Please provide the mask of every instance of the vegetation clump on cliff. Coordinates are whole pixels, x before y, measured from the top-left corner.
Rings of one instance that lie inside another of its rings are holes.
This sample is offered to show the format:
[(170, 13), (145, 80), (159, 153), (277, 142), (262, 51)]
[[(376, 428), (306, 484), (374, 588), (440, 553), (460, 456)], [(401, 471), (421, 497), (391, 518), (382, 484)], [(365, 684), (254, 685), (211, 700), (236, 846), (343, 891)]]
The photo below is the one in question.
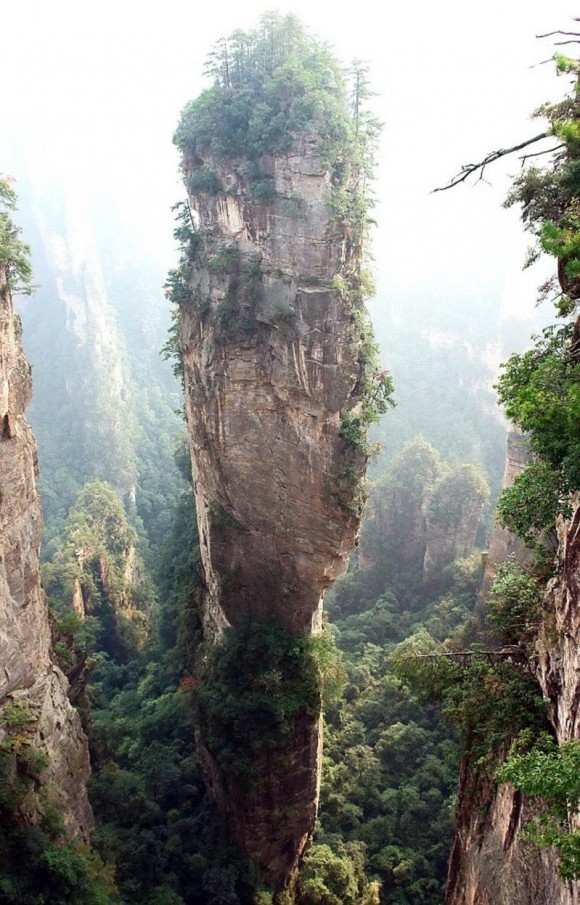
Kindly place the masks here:
[[(348, 114), (344, 103), (345, 89), (343, 72), (327, 45), (312, 37), (294, 16), (268, 13), (262, 17), (259, 27), (249, 32), (239, 30), (218, 42), (208, 61), (207, 72), (214, 84), (185, 107), (174, 140), (179, 149), (189, 157), (207, 155), (214, 159), (245, 158), (249, 163), (266, 154), (287, 153), (291, 149), (296, 132), (311, 131), (319, 135), (324, 149), (339, 158), (338, 146), (343, 146), (345, 130), (350, 131)], [(199, 185), (201, 191), (212, 191), (215, 187), (208, 178), (207, 185)]]
[(301, 719), (318, 720), (324, 693), (328, 699), (329, 688), (335, 693), (340, 687), (341, 672), (336, 648), (329, 633), (296, 639), (274, 622), (227, 629), (210, 651), (202, 669), (200, 681), (195, 693), (204, 740), (221, 766), (231, 772), (257, 778), (261, 756), (275, 757), (285, 738)]
[(549, 164), (545, 168), (530, 167), (517, 179), (507, 201), (509, 205), (520, 204), (525, 227), (537, 237), (537, 245), (530, 257), (532, 261), (541, 251), (554, 256), (558, 263), (558, 274), (543, 287), (542, 298), (552, 297), (560, 322), (547, 328), (527, 353), (511, 356), (498, 383), (499, 397), (509, 418), (529, 435), (535, 459), (501, 497), (497, 511), (502, 524), (520, 536), (529, 545), (535, 545), (542, 532), (552, 532), (557, 515), (569, 513), (569, 496), (580, 489), (580, 324), (578, 317), (580, 285), (580, 63), (558, 55), (556, 61), (560, 72), (572, 73), (574, 80), (573, 88), (563, 101), (541, 107), (537, 114), (548, 118), (550, 134), (560, 141)]
[(20, 237), (20, 230), (13, 221), (12, 214), (16, 209), (17, 203), (17, 197), (9, 177), (0, 174), (0, 267), (4, 270), (9, 290), (14, 293), (30, 294), (33, 290), (32, 279), (32, 270), (29, 258), (30, 248)]

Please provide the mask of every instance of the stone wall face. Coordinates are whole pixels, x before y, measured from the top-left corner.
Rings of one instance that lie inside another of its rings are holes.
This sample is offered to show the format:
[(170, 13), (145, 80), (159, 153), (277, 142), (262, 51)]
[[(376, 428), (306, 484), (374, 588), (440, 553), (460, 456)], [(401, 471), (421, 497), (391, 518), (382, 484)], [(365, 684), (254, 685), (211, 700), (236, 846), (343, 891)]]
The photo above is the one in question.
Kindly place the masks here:
[(40, 585), (39, 556), (42, 522), (40, 502), (36, 489), (37, 466), (35, 442), (24, 413), (32, 394), (31, 374), (20, 343), (20, 320), (14, 313), (11, 297), (4, 273), (0, 271), (0, 709), (13, 702), (26, 702), (35, 718), (27, 730), (30, 741), (50, 758), (45, 780), (54, 791), (54, 799), (63, 817), (68, 834), (87, 841), (93, 821), (85, 787), (90, 773), (87, 741), (77, 713), (68, 700), (68, 680), (51, 659), (51, 641), (47, 603)]
[[(347, 233), (339, 228), (329, 204), (330, 177), (322, 161), (316, 136), (298, 136), (290, 154), (260, 160), (261, 178), (268, 180), (269, 198), (259, 197), (240, 171), (241, 160), (225, 166), (206, 160), (223, 190), (217, 195), (191, 195), (189, 202), (199, 224), (202, 247), (190, 282), (192, 304), (181, 309), (180, 336), (184, 362), (186, 402), (206, 588), (204, 616), (206, 638), (215, 638), (225, 627), (272, 621), (296, 637), (320, 630), (323, 592), (345, 570), (358, 533), (361, 506), (359, 486), (353, 476), (363, 472), (365, 452), (347, 444), (341, 432), (341, 413), (355, 411), (361, 396), (360, 338), (353, 309), (341, 290), (340, 277), (356, 264)], [(263, 767), (255, 796), (249, 797), (230, 779), (221, 777), (222, 793), (217, 790), (216, 769), (206, 768), (212, 786), (230, 812), (234, 835), (270, 884), (279, 885), (294, 867), (313, 829), (317, 803), (320, 763), (319, 720), (307, 720), (285, 743), (284, 769)]]
[[(450, 905), (560, 905), (579, 905), (579, 883), (563, 883), (557, 874), (557, 860), (552, 851), (536, 851), (522, 839), (522, 830), (529, 821), (541, 813), (541, 804), (516, 791), (510, 784), (495, 785), (493, 774), (506, 755), (508, 746), (498, 756), (496, 765), (486, 769), (472, 770), (467, 762), (462, 768), (455, 839), (450, 862), (446, 902)], [(580, 637), (580, 506), (576, 502), (571, 519), (560, 521), (558, 528), (559, 543), (555, 578), (548, 585), (543, 604), (543, 615), (532, 663), (545, 699), (548, 703), (548, 714), (559, 742), (578, 737), (578, 705), (580, 701), (580, 657), (577, 650)], [(495, 526), (490, 540), (489, 561), (484, 577), (483, 594), (487, 594), (495, 576), (498, 565), (514, 555), (519, 562), (529, 561), (529, 553), (519, 540), (504, 529)], [(529, 461), (530, 454), (524, 437), (518, 433), (509, 434), (504, 485), (508, 487)]]

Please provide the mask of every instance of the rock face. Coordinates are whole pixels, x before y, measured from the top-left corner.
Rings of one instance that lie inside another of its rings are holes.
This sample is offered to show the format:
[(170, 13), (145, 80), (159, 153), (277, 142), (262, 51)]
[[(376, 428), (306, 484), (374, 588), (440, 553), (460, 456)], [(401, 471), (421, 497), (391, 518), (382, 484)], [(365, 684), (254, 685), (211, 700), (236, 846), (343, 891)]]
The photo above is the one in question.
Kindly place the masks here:
[(521, 828), (539, 813), (538, 806), (508, 784), (497, 786), (493, 780), (493, 771), (472, 771), (468, 765), (464, 765), (460, 777), (457, 829), (450, 861), (446, 899), (448, 905), (549, 905), (572, 905), (578, 901), (572, 884), (563, 883), (557, 875), (555, 858), (547, 851), (539, 852), (521, 840)]
[[(35, 442), (24, 415), (32, 390), (31, 375), (20, 344), (20, 322), (13, 312), (12, 301), (4, 272), (0, 270), (0, 648), (0, 721), (5, 708), (14, 703), (30, 714), (30, 721), (24, 728), (29, 742), (48, 756), (49, 764), (43, 780), (64, 820), (67, 833), (87, 842), (93, 819), (86, 792), (86, 785), (90, 771), (87, 742), (77, 713), (67, 699), (68, 682), (61, 670), (52, 662), (50, 631), (47, 604), (39, 580), (39, 551), (42, 523), (40, 504), (36, 489), (37, 466)], [(6, 727), (0, 723), (0, 739), (6, 735)], [(28, 816), (35, 820), (33, 810)]]
[(440, 461), (439, 453), (419, 436), (406, 446), (394, 460), (385, 480), (374, 485), (371, 490), (368, 509), (361, 535), (359, 568), (371, 574), (377, 595), (400, 574), (409, 573), (422, 578), (426, 583), (441, 576), (444, 568), (457, 559), (469, 555), (473, 549), (484, 503), (488, 496), (488, 488), (478, 469), (470, 465), (447, 466)]
[[(485, 570), (482, 585), (481, 597), (485, 599), (496, 576), (498, 566), (507, 561), (510, 557), (514, 557), (522, 565), (530, 561), (530, 554), (522, 541), (515, 535), (498, 524), (494, 524), (489, 541), (488, 560)], [(506, 460), (503, 479), (503, 487), (509, 487), (530, 461), (531, 454), (528, 442), (525, 436), (519, 430), (512, 430), (508, 433), (506, 449)]]
[(549, 701), (551, 720), (559, 743), (580, 737), (579, 707), (580, 703), (580, 657), (579, 653), (580, 631), (580, 500), (576, 498), (571, 518), (567, 520), (561, 520), (558, 526), (558, 568), (555, 578), (550, 582), (547, 591), (542, 629), (537, 647), (538, 660), (537, 673), (545, 698)]
[[(201, 545), (207, 586), (204, 615), (206, 636), (213, 639), (224, 627), (274, 621), (296, 638), (320, 629), (323, 591), (344, 571), (358, 533), (361, 505), (359, 480), (367, 457), (362, 449), (344, 438), (344, 416), (354, 411), (363, 391), (358, 312), (346, 299), (341, 282), (357, 263), (347, 235), (334, 220), (329, 202), (331, 184), (315, 136), (301, 135), (288, 154), (260, 159), (261, 177), (269, 187), (267, 197), (260, 197), (245, 177), (241, 160), (225, 167), (206, 159), (189, 165), (210, 167), (219, 182), (219, 194), (192, 194), (189, 201), (198, 221), (200, 243), (190, 282), (192, 302), (182, 307), (180, 323), (188, 417)], [(270, 885), (279, 886), (291, 872), (314, 826), (320, 757), (318, 721), (306, 721), (287, 741), (282, 759), (287, 766), (264, 768), (255, 794), (229, 788), (226, 798), (235, 837)], [(223, 784), (213, 768), (212, 786)]]
[[(489, 769), (472, 770), (466, 762), (461, 771), (456, 832), (449, 870), (446, 903), (450, 905), (560, 905), (576, 905), (580, 900), (578, 883), (564, 883), (557, 875), (557, 860), (550, 851), (538, 852), (521, 839), (521, 829), (541, 811), (541, 805), (518, 792), (509, 784), (496, 785), (493, 780), (495, 769), (507, 753), (508, 741), (495, 766)], [(544, 697), (549, 703), (548, 714), (559, 742), (578, 737), (578, 704), (580, 700), (580, 659), (578, 652), (580, 625), (580, 505), (576, 505), (571, 519), (559, 524), (558, 568), (545, 594), (542, 620), (533, 663)], [(487, 595), (499, 565), (513, 555), (520, 563), (529, 560), (529, 553), (520, 541), (503, 528), (495, 526), (490, 542), (490, 556), (483, 583), (483, 593)], [(524, 437), (518, 433), (510, 433), (508, 441), (504, 486), (509, 486), (529, 461), (530, 454)]]
[(423, 579), (427, 580), (440, 574), (444, 567), (458, 558), (467, 556), (473, 549), (483, 506), (489, 495), (487, 485), (478, 480), (472, 465), (461, 465), (455, 467), (436, 484), (424, 505), (425, 519), (425, 552), (423, 564)]

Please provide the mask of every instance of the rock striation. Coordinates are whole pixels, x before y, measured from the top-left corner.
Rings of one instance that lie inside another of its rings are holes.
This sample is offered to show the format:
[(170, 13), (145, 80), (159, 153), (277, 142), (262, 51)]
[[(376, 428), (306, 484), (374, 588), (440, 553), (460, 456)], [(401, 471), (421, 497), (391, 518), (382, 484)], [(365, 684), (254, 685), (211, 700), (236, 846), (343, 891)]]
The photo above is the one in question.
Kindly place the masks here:
[[(298, 134), (289, 152), (259, 159), (261, 192), (244, 174), (244, 160), (229, 160), (227, 165), (200, 155), (185, 161), (186, 185), (195, 171), (211, 170), (217, 186), (212, 193), (190, 192), (189, 203), (197, 228), (197, 247), (189, 281), (191, 300), (180, 309), (180, 336), (200, 538), (206, 584), (204, 619), (206, 637), (214, 640), (225, 627), (264, 622), (275, 623), (297, 638), (320, 630), (324, 591), (345, 569), (357, 537), (361, 511), (361, 481), (367, 456), (363, 445), (349, 442), (345, 425), (356, 411), (363, 394), (360, 312), (343, 290), (349, 276), (360, 264), (356, 249), (328, 203), (333, 186), (315, 134)], [(252, 792), (218, 769), (209, 746), (205, 747), (206, 773), (217, 798), (230, 813), (234, 836), (268, 884), (278, 889), (293, 871), (313, 829), (317, 804), (320, 763), (320, 720), (304, 718), (295, 726), (276, 763), (260, 764), (258, 781)]]
[[(20, 319), (15, 315), (5, 272), (0, 268), (0, 653), (0, 741), (7, 735), (7, 722), (3, 717), (10, 705), (25, 716), (21, 730), (27, 741), (48, 757), (48, 766), (43, 777), (43, 784), (63, 818), (68, 836), (87, 841), (93, 822), (86, 787), (90, 771), (87, 741), (78, 715), (68, 700), (68, 680), (51, 658), (51, 636), (47, 603), (40, 585), (39, 568), (39, 551), (42, 528), (41, 506), (36, 488), (37, 466), (35, 441), (24, 414), (32, 393), (31, 374), (20, 343)], [(31, 800), (23, 805), (24, 816), (33, 821), (38, 817), (35, 801)]]

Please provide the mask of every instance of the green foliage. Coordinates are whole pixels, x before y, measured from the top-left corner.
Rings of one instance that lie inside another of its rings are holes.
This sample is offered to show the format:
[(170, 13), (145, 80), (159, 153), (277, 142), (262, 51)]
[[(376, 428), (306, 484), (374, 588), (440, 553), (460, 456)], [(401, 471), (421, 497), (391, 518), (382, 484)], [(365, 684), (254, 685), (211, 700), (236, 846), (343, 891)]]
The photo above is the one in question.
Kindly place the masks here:
[(580, 471), (574, 451), (580, 442), (580, 376), (578, 367), (569, 347), (573, 329), (569, 326), (557, 328), (548, 328), (541, 337), (536, 337), (535, 347), (522, 355), (512, 356), (505, 367), (498, 385), (499, 399), (505, 405), (507, 416), (531, 436), (532, 447), (539, 457), (557, 471), (561, 471), (562, 479), (572, 489), (580, 486)]
[(336, 652), (330, 634), (295, 639), (280, 626), (272, 623), (255, 623), (243, 627), (227, 629), (212, 648), (204, 662), (196, 696), (204, 741), (224, 769), (230, 772), (252, 776), (258, 768), (257, 759), (268, 750), (271, 754), (283, 747), (285, 739), (302, 719), (316, 720), (320, 712), (325, 679), (337, 680)]
[[(360, 562), (327, 593), (326, 601), (347, 666), (347, 684), (342, 701), (327, 710), (318, 844), (328, 846), (334, 857), (341, 858), (340, 842), (364, 843), (366, 849), (365, 870), (370, 884), (380, 883), (380, 901), (390, 905), (441, 904), (452, 832), (452, 796), (456, 787), (459, 751), (453, 730), (440, 718), (443, 691), (460, 677), (455, 669), (449, 681), (427, 660), (423, 662), (423, 687), (409, 685), (400, 675), (399, 659), (437, 649), (439, 643), (453, 637), (473, 612), (481, 577), (480, 557), (476, 554), (446, 565), (437, 584), (423, 582), (424, 537), (424, 509), (440, 480), (457, 471), (481, 503), (479, 481), (442, 463), (440, 454), (420, 437), (384, 468), (381, 480), (371, 490), (369, 513), (361, 539)], [(339, 896), (326, 880), (322, 864), (307, 891), (314, 896)], [(465, 484), (460, 480), (447, 484), (450, 510), (463, 508)], [(454, 532), (455, 524), (448, 518), (445, 531)]]
[(15, 224), (10, 213), (16, 210), (17, 200), (16, 194), (11, 184), (13, 180), (6, 176), (0, 174), (0, 267), (5, 273), (8, 286), (12, 292), (28, 295), (33, 291), (32, 278), (32, 271), (29, 259), (30, 249), (20, 238), (21, 231)]
[(529, 729), (538, 733), (547, 727), (546, 709), (536, 682), (518, 665), (505, 658), (491, 656), (478, 645), (472, 645), (461, 657), (445, 656), (454, 652), (447, 647), (438, 645), (424, 631), (398, 645), (393, 661), (398, 674), (412, 685), (425, 701), (441, 702), (444, 717), (458, 732), (463, 748), (463, 753), (475, 764), (491, 761), (506, 741), (516, 732)]
[(220, 189), (220, 183), (215, 173), (207, 168), (201, 168), (192, 172), (188, 179), (188, 189), (191, 194), (200, 194), (215, 195), (219, 193)]
[(562, 484), (561, 477), (549, 464), (539, 461), (530, 463), (516, 478), (511, 487), (505, 489), (499, 498), (496, 510), (496, 516), (500, 524), (523, 539), (530, 549), (541, 547), (538, 537), (544, 532), (553, 532), (556, 517), (560, 514), (565, 515), (568, 511), (568, 502), (565, 488)]
[(365, 847), (360, 843), (338, 843), (334, 852), (327, 844), (315, 844), (309, 851), (305, 859), (300, 875), (298, 894), (300, 905), (379, 905), (379, 883), (369, 883), (364, 871)]
[(560, 53), (555, 53), (554, 58), (558, 72), (565, 73), (578, 73), (579, 69), (579, 65), (578, 60), (568, 57)]
[(268, 13), (263, 16), (258, 28), (249, 32), (238, 31), (219, 42), (207, 68), (215, 83), (186, 106), (174, 137), (175, 144), (189, 157), (209, 155), (214, 158), (245, 157), (251, 161), (266, 153), (282, 153), (290, 148), (295, 133), (307, 130), (320, 134), (324, 146), (331, 148), (334, 139), (345, 127), (345, 87), (341, 70), (326, 46), (312, 38), (293, 16)]
[(348, 584), (342, 582), (334, 599), (343, 613), (352, 611), (353, 605), (344, 599), (347, 592), (350, 599), (364, 603), (367, 588), (372, 587), (375, 600), (386, 586), (400, 584), (408, 592), (411, 587), (421, 588), (427, 579), (424, 568), (427, 533), (426, 514), (429, 521), (429, 537), (438, 546), (439, 560), (435, 571), (427, 580), (441, 582), (437, 590), (444, 588), (447, 580), (443, 573), (460, 551), (464, 553), (475, 539), (483, 505), (489, 493), (487, 481), (480, 468), (469, 465), (450, 466), (442, 462), (438, 452), (420, 436), (407, 444), (395, 458), (384, 464), (382, 477), (371, 489), (367, 518), (362, 527), (361, 545), (367, 565), (365, 575), (359, 578), (365, 582), (365, 594), (360, 587), (356, 575), (352, 575)]
[(256, 882), (237, 853), (227, 843), (221, 819), (205, 789), (195, 749), (194, 665), (201, 640), (199, 609), (202, 580), (192, 487), (183, 493), (174, 513), (174, 522), (162, 547), (157, 577), (160, 611), (150, 646), (126, 663), (119, 663), (100, 653), (89, 691), (93, 702), (90, 744), (97, 761), (90, 788), (91, 801), (100, 825), (92, 840), (105, 860), (115, 866), (116, 880), (124, 903), (150, 902), (159, 905), (207, 905), (220, 902), (250, 905)]
[(347, 446), (357, 449), (366, 449), (366, 441), (367, 435), (365, 423), (361, 415), (349, 412), (341, 414), (341, 425), (340, 432), (343, 439)]
[[(31, 712), (24, 701), (3, 708), (3, 715), (9, 734), (0, 744), (0, 900), (7, 905), (43, 905), (47, 902), (94, 905), (115, 905), (119, 902), (110, 869), (106, 867), (98, 856), (74, 842), (66, 842), (63, 838), (64, 825), (61, 814), (44, 786), (44, 775), (49, 765), (47, 755), (17, 733), (31, 721)], [(35, 809), (42, 817), (37, 826), (27, 823), (22, 813), (34, 813)]]
[[(116, 657), (127, 657), (130, 651), (143, 647), (148, 631), (147, 615), (153, 605), (153, 588), (144, 574), (142, 562), (135, 552), (137, 536), (114, 489), (105, 482), (94, 481), (84, 485), (67, 517), (66, 531), (60, 548), (42, 570), (43, 583), (52, 604), (60, 618), (61, 643), (68, 638), (82, 646), (92, 643)], [(85, 614), (96, 618), (97, 623), (81, 624), (71, 611), (74, 597), (80, 594)], [(92, 637), (96, 628), (97, 638)]]
[(510, 358), (498, 385), (500, 401), (505, 405), (508, 416), (530, 436), (532, 448), (538, 457), (516, 480), (513, 486), (503, 493), (498, 506), (499, 518), (504, 525), (514, 531), (531, 545), (540, 531), (553, 528), (556, 516), (567, 512), (569, 495), (580, 487), (580, 468), (577, 452), (580, 442), (580, 370), (575, 359), (570, 353), (571, 326), (557, 329), (549, 328), (530, 351)]
[(510, 560), (500, 565), (491, 588), (488, 602), (489, 610), (488, 620), (499, 630), (501, 643), (506, 644), (518, 644), (531, 642), (537, 634), (537, 628), (540, 616), (543, 587), (533, 575), (514, 561)]
[(261, 200), (271, 200), (278, 197), (278, 193), (274, 187), (270, 183), (263, 181), (256, 181), (251, 184), (251, 190), (254, 197)]
[(512, 735), (527, 728), (538, 733), (547, 729), (546, 707), (536, 682), (507, 659), (491, 663), (484, 657), (471, 657), (467, 666), (451, 670), (444, 692), (444, 715), (456, 728), (468, 753), (475, 763), (492, 759)]
[(515, 743), (508, 758), (496, 772), (496, 781), (513, 783), (516, 788), (528, 796), (538, 798), (546, 804), (546, 811), (525, 826), (525, 837), (534, 844), (542, 848), (554, 848), (558, 856), (558, 871), (563, 881), (574, 881), (580, 877), (580, 831), (573, 828), (572, 819), (578, 816), (580, 801), (580, 742), (574, 739), (564, 742), (559, 746), (550, 736), (544, 738), (530, 750), (522, 749), (521, 740)]
[(0, 849), (4, 855), (0, 869), (0, 899), (7, 905), (44, 905), (48, 902), (61, 903), (67, 905), (121, 905), (109, 868), (106, 867), (97, 855), (76, 843), (54, 842), (44, 830), (38, 827), (24, 825), (18, 828), (10, 826), (0, 828)]
[(0, 721), (7, 729), (12, 730), (27, 726), (37, 721), (38, 716), (26, 700), (15, 700), (4, 705), (0, 711)]
[[(569, 495), (580, 488), (580, 467), (577, 453), (580, 442), (580, 368), (574, 322), (580, 290), (580, 98), (576, 86), (575, 91), (560, 103), (540, 108), (539, 114), (548, 117), (551, 132), (561, 140), (563, 147), (543, 170), (531, 166), (516, 181), (506, 204), (521, 203), (524, 223), (538, 238), (538, 249), (558, 258), (558, 276), (562, 295), (556, 298), (556, 310), (560, 317), (571, 318), (564, 326), (547, 328), (541, 337), (534, 337), (534, 348), (521, 355), (512, 355), (506, 365), (498, 386), (500, 401), (505, 405), (508, 416), (529, 435), (532, 448), (537, 458), (502, 496), (499, 508), (500, 521), (532, 546), (538, 544), (538, 535), (553, 528), (557, 515), (566, 514)], [(557, 55), (556, 61), (560, 71), (577, 73), (577, 63)]]
[(460, 526), (471, 516), (471, 522), (474, 516), (478, 522), (482, 510), (489, 497), (489, 486), (485, 475), (479, 466), (464, 464), (448, 469), (434, 486), (426, 507), (432, 530), (440, 531), (443, 536), (451, 533), (453, 528)]

